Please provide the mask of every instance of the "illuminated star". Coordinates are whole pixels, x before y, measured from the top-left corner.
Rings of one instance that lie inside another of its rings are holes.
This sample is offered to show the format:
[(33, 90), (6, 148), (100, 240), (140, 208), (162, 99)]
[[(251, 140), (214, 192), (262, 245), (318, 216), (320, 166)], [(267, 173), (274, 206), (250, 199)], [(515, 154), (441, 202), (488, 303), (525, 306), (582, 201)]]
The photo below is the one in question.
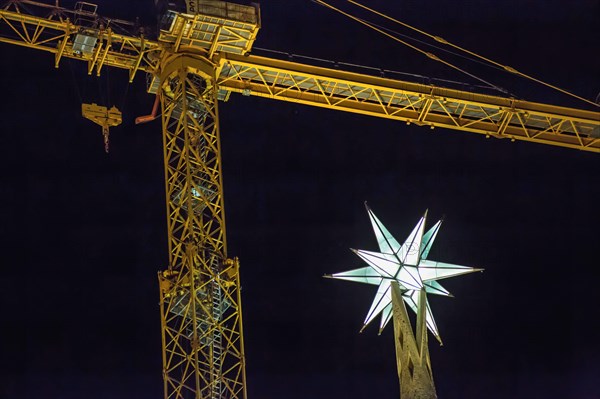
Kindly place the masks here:
[[(367, 209), (378, 243), (380, 252), (375, 252), (351, 249), (370, 266), (325, 276), (340, 279), (375, 285), (379, 286), (375, 297), (360, 332), (377, 316), (381, 313), (380, 334), (392, 316), (392, 305), (391, 282), (397, 281), (402, 291), (402, 298), (416, 314), (420, 289), (424, 288), (427, 293), (445, 296), (453, 296), (436, 281), (438, 280), (482, 270), (469, 267), (427, 260), (431, 247), (440, 228), (442, 220), (438, 221), (425, 235), (424, 230), (427, 214), (427, 210), (404, 243), (400, 245), (379, 220), (367, 205)], [(428, 328), (440, 343), (442, 343), (428, 300), (426, 302), (426, 323)]]

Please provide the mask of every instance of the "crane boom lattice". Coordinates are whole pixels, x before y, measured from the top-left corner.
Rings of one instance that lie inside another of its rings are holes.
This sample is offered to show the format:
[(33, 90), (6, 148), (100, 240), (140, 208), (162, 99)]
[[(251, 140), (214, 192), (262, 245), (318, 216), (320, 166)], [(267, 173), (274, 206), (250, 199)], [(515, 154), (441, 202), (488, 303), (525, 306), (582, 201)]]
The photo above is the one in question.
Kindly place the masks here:
[[(217, 72), (218, 100), (227, 100), (231, 92), (235, 92), (396, 120), (432, 128), (438, 127), (481, 134), (491, 137), (520, 140), (600, 153), (600, 113), (460, 90), (385, 78), (263, 57), (247, 56), (258, 31), (260, 23), (258, 12), (220, 12), (220, 14), (240, 16), (241, 21), (219, 19), (213, 15), (190, 15), (169, 11), (163, 19), (158, 40), (150, 40), (141, 35), (127, 35), (114, 33), (109, 22), (91, 29), (75, 25), (67, 18), (57, 19), (58, 12), (48, 17), (38, 17), (23, 12), (17, 4), (33, 2), (21, 1), (0, 12), (0, 41), (51, 52), (55, 55), (55, 66), (63, 57), (79, 59), (88, 63), (88, 72), (100, 74), (105, 65), (128, 70), (131, 81), (140, 70), (150, 75), (149, 93), (157, 92), (160, 81), (160, 61), (167, 54), (200, 51), (213, 61)], [(95, 48), (81, 52), (82, 35), (94, 36)]]

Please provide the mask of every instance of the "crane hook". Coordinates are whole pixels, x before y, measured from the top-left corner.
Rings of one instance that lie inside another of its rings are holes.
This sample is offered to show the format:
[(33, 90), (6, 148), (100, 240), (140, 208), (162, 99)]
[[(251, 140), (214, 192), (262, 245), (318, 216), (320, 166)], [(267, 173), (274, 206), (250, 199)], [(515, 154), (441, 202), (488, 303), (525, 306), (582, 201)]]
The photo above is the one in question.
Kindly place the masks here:
[(109, 153), (109, 127), (118, 126), (122, 121), (122, 113), (114, 106), (109, 109), (106, 107), (98, 105), (94, 103), (90, 104), (82, 103), (82, 116), (101, 126), (104, 142), (105, 152)]
[(103, 126), (102, 129), (103, 136), (104, 140), (104, 144), (105, 152), (108, 153), (109, 153), (109, 130), (108, 126)]

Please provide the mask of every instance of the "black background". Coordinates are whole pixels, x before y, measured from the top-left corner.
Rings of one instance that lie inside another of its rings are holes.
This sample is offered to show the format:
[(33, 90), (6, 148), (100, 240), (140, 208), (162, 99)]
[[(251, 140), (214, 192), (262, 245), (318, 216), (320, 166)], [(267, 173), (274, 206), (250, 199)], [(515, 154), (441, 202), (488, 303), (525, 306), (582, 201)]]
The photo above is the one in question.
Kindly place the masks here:
[[(598, 226), (598, 155), (543, 145), (495, 140), (457, 131), (421, 128), (379, 119), (263, 99), (235, 95), (220, 107), (229, 256), (241, 257), (249, 398), (261, 399), (398, 398), (392, 327), (378, 337), (375, 324), (358, 334), (376, 287), (322, 279), (321, 275), (363, 266), (348, 247), (376, 250), (377, 246), (363, 204), (365, 199), (398, 240), (403, 240), (425, 209), (429, 208), (430, 224), (445, 214), (445, 222), (430, 255), (430, 259), (485, 268), (486, 272), (448, 280), (443, 283), (457, 298), (430, 298), (445, 346), (441, 347), (430, 337), (433, 370), (439, 398), (599, 398), (600, 352), (597, 329)], [(142, 75), (127, 89), (126, 72), (107, 69), (101, 78), (86, 77), (75, 61), (66, 60), (55, 71), (51, 55), (4, 44), (0, 46), (0, 137), (3, 153), (0, 159), (0, 265), (0, 398), (162, 398), (160, 326), (156, 272), (167, 267), (166, 228), (160, 121), (136, 127), (132, 119), (150, 112), (154, 98), (146, 94)], [(364, 1), (367, 5), (484, 55), (594, 100), (600, 90), (598, 44), (600, 6), (598, 0), (470, 2)], [(307, 0), (261, 1), (262, 27), (255, 47), (423, 75), (476, 83), (384, 37)], [(506, 88), (520, 98), (583, 108), (590, 106), (515, 77), (471, 62), (468, 70)], [(122, 106), (125, 123), (111, 130), (111, 153), (104, 154), (100, 128), (80, 117), (80, 100)], [(100, 14), (154, 24), (152, 0), (98, 1)], [(399, 28), (336, 0), (336, 4), (406, 34)]]

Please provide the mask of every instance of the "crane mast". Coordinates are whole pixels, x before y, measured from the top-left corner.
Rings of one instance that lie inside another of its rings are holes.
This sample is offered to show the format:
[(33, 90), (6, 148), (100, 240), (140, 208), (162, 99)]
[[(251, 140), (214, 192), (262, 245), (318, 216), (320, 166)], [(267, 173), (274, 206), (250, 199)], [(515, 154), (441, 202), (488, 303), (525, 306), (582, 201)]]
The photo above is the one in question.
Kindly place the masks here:
[(238, 261), (227, 258), (225, 223), (217, 98), (214, 74), (189, 71), (190, 65), (185, 58), (176, 57), (168, 61), (161, 88), (164, 158), (169, 254), (169, 267), (159, 275), (165, 398), (245, 398), (245, 377)]
[(214, 53), (226, 47), (230, 51), (242, 53), (249, 50), (259, 26), (258, 9), (221, 2), (212, 2), (210, 8), (198, 8), (205, 14), (195, 14), (192, 20), (178, 20), (175, 12), (169, 11), (163, 16), (162, 25), (170, 29), (159, 34), (159, 43), (173, 43), (177, 46), (188, 46), (187, 51), (162, 51), (152, 85), (157, 90), (161, 101), (169, 255), (169, 268), (159, 274), (163, 358), (164, 390), (166, 398), (246, 398), (245, 367), (239, 271), (239, 261), (227, 258), (218, 107), (219, 93), (215, 63), (211, 59)]
[(257, 5), (247, 6), (211, 0), (188, 1), (196, 11), (191, 13), (168, 9), (162, 17), (158, 36), (150, 39), (130, 22), (100, 17), (90, 3), (79, 3), (75, 11), (28, 0), (11, 0), (0, 12), (0, 42), (48, 52), (54, 56), (54, 65), (58, 68), (65, 57), (87, 63), (87, 73), (100, 75), (107, 66), (128, 70), (130, 82), (142, 71), (148, 75), (148, 92), (158, 95), (161, 104), (169, 255), (168, 268), (158, 274), (160, 297), (164, 391), (165, 398), (246, 398), (245, 364), (240, 289), (239, 261), (227, 256), (218, 102), (227, 100), (232, 92), (386, 118), (433, 128), (437, 127), (595, 152), (600, 152), (600, 113), (468, 92), (249, 55), (260, 26), (260, 12)]

